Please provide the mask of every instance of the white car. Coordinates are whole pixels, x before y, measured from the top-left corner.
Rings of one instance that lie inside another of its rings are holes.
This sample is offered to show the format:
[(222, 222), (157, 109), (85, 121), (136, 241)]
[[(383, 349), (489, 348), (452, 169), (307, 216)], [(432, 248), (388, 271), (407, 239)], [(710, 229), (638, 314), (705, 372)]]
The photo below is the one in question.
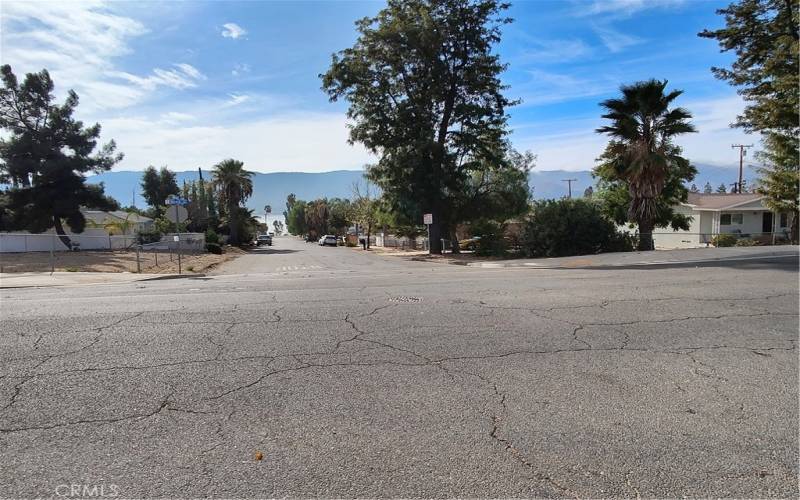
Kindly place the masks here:
[(321, 246), (331, 245), (332, 246), (337, 246), (337, 240), (336, 236), (332, 235), (325, 235), (319, 239), (318, 244)]

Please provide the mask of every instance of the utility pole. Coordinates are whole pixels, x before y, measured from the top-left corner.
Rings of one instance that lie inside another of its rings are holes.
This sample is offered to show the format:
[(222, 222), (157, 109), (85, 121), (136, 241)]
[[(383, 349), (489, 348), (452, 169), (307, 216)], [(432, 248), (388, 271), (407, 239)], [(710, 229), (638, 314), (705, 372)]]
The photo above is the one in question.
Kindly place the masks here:
[(746, 154), (746, 149), (754, 146), (752, 145), (734, 144), (731, 149), (739, 148), (739, 171), (738, 182), (736, 186), (736, 192), (741, 194), (741, 189), (743, 181), (743, 159)]
[(568, 184), (568, 198), (572, 199), (571, 198), (571, 194), (572, 192), (571, 188), (572, 182), (577, 182), (578, 179), (562, 179), (563, 182), (567, 182)]

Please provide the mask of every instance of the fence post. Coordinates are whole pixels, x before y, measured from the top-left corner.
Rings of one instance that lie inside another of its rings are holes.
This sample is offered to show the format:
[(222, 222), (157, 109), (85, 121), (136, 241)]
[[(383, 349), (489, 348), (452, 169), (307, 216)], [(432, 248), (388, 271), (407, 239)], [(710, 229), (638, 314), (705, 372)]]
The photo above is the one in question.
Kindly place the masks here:
[(55, 239), (55, 234), (53, 234), (51, 238), (50, 260), (51, 268), (51, 274), (54, 273), (54, 259)]
[(137, 273), (141, 273), (140, 256), (140, 251), (141, 245), (136, 245), (136, 255), (137, 269)]
[(154, 248), (155, 266), (158, 267), (158, 253), (156, 248)]
[(178, 266), (178, 273), (180, 276), (181, 272), (181, 250), (180, 233), (178, 233), (177, 240)]

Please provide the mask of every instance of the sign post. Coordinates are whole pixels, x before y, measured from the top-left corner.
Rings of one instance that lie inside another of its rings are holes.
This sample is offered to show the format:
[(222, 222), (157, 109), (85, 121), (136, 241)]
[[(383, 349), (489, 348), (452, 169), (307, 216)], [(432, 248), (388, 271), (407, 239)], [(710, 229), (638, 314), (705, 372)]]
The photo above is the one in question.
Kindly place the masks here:
[(423, 215), (423, 222), (426, 226), (427, 230), (428, 248), (430, 254), (431, 248), (430, 230), (430, 226), (433, 222), (433, 216), (431, 213), (427, 213)]
[(188, 212), (185, 207), (185, 206), (189, 204), (189, 200), (173, 195), (169, 196), (166, 201), (169, 208), (167, 211), (167, 215), (170, 220), (174, 222), (175, 226), (176, 234), (172, 239), (177, 243), (178, 265), (178, 274), (181, 275), (181, 254), (180, 233), (178, 224), (188, 219)]

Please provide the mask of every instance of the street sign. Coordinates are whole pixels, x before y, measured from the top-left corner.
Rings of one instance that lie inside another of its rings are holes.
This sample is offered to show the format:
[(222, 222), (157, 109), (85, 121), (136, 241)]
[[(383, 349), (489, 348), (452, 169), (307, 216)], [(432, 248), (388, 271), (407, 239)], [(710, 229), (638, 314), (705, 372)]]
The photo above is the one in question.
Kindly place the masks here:
[(172, 206), (176, 205), (180, 205), (184, 206), (189, 204), (189, 200), (180, 197), (175, 195), (170, 195), (165, 201), (166, 205)]
[(171, 205), (167, 210), (167, 218), (172, 222), (176, 224), (184, 222), (188, 217), (188, 211), (183, 206), (177, 205)]
[(174, 235), (173, 237), (173, 241), (175, 242), (179, 242), (180, 241), (179, 236), (180, 235)]
[(429, 225), (433, 223), (433, 218), (432, 214), (428, 213), (423, 215), (423, 220), (425, 225)]

